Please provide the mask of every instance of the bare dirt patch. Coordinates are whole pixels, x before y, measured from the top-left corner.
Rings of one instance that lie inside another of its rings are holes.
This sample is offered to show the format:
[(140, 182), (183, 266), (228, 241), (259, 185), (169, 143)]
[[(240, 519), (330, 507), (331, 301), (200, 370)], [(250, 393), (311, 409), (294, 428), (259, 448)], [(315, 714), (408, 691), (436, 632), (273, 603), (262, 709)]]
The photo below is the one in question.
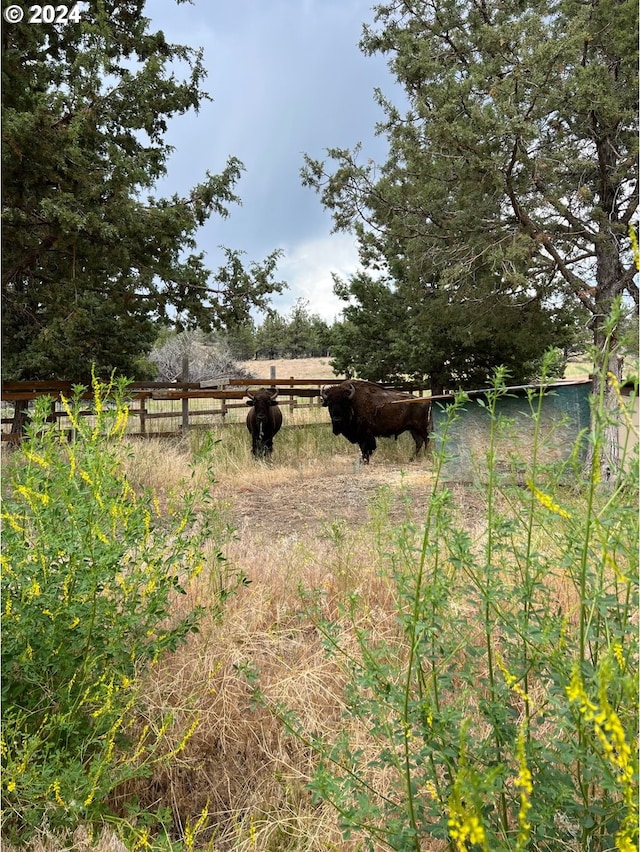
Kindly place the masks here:
[(316, 535), (328, 524), (344, 522), (353, 527), (365, 524), (371, 517), (372, 506), (376, 501), (384, 503), (383, 513), (390, 520), (403, 519), (411, 506), (411, 513), (419, 515), (426, 508), (432, 485), (432, 474), (429, 466), (418, 461), (412, 470), (402, 470), (392, 463), (363, 466), (349, 456), (337, 456), (332, 459), (331, 466), (322, 468), (316, 465), (274, 471), (273, 476), (264, 475), (242, 483), (231, 481), (218, 483), (217, 496), (225, 500), (230, 509), (234, 523), (240, 536), (249, 531), (276, 536), (288, 536), (295, 532)]

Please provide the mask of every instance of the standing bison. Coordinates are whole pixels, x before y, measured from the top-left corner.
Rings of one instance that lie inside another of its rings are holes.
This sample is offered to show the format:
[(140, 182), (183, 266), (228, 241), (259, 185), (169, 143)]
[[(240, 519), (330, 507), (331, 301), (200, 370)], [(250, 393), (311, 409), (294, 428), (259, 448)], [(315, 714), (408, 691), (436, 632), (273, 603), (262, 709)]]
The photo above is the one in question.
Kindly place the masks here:
[(423, 401), (399, 404), (404, 401), (414, 399), (410, 395), (387, 389), (366, 381), (346, 381), (334, 386), (322, 387), (321, 392), (322, 405), (327, 407), (330, 415), (334, 434), (343, 436), (360, 447), (363, 462), (367, 464), (376, 447), (376, 437), (396, 437), (406, 431), (410, 431), (415, 442), (415, 456), (428, 441), (431, 410), (431, 402)]
[(246, 392), (249, 398), (246, 404), (252, 407), (247, 415), (246, 424), (252, 438), (252, 451), (253, 455), (260, 458), (271, 455), (273, 448), (273, 438), (282, 426), (282, 413), (276, 401), (278, 393), (277, 389), (267, 389), (261, 388), (253, 392)]

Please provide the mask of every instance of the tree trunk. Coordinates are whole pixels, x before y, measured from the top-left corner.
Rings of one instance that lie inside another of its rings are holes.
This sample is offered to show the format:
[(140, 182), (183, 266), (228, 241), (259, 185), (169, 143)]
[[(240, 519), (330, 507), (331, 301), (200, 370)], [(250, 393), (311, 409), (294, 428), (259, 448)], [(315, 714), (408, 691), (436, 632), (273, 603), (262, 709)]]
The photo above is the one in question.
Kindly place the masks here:
[(592, 435), (600, 435), (598, 442), (590, 444), (587, 461), (588, 469), (592, 470), (594, 450), (599, 449), (599, 469), (600, 481), (614, 485), (620, 472), (619, 436), (618, 430), (621, 414), (617, 387), (622, 378), (623, 360), (618, 351), (618, 331), (619, 309), (616, 305), (616, 298), (620, 291), (623, 272), (620, 262), (618, 245), (613, 233), (601, 233), (596, 245), (597, 267), (596, 279), (597, 283), (595, 301), (596, 309), (593, 322), (595, 357), (592, 392), (593, 397), (592, 418)]
[(24, 436), (25, 432), (25, 427), (30, 418), (29, 409), (29, 400), (17, 400), (14, 404), (14, 414), (11, 429), (11, 435), (17, 435)]
[(445, 374), (433, 371), (429, 375), (429, 384), (432, 397), (433, 396), (442, 395), (445, 391), (445, 380), (446, 382)]

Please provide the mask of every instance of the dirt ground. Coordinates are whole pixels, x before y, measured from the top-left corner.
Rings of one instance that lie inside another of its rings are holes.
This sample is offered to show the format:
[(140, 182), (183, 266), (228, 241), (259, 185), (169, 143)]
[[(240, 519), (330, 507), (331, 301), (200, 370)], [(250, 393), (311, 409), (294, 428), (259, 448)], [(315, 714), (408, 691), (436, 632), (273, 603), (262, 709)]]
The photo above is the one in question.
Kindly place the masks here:
[(390, 465), (371, 467), (367, 470), (357, 470), (357, 463), (346, 459), (329, 470), (306, 477), (302, 471), (299, 479), (260, 487), (249, 488), (233, 493), (230, 487), (225, 488), (224, 496), (230, 503), (233, 515), (240, 531), (246, 526), (275, 535), (289, 535), (294, 532), (315, 532), (323, 525), (342, 520), (353, 526), (365, 524), (370, 516), (369, 505), (384, 491), (390, 517), (402, 517), (405, 512), (403, 497), (410, 499), (414, 506), (426, 505), (431, 485), (431, 476), (426, 469), (405, 475)]
[[(276, 470), (272, 478), (260, 476), (248, 481), (229, 480), (217, 483), (216, 496), (225, 506), (230, 521), (241, 540), (248, 533), (264, 538), (281, 538), (293, 536), (311, 538), (327, 534), (332, 526), (343, 524), (352, 529), (365, 525), (379, 509), (381, 516), (392, 522), (411, 520), (419, 523), (425, 516), (434, 480), (430, 459), (422, 458), (400, 467), (397, 463), (373, 459), (368, 466), (360, 463), (355, 455), (334, 456), (327, 467), (309, 466), (296, 469)], [(473, 487), (454, 485), (455, 502), (460, 514), (472, 520), (480, 507), (481, 495)]]

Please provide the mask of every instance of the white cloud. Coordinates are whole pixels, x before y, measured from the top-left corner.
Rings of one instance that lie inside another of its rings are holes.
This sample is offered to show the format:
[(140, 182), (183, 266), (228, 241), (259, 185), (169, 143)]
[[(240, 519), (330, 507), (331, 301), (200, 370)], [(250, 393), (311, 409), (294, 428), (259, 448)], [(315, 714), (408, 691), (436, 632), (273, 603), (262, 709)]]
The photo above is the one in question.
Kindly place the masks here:
[(299, 298), (306, 299), (310, 313), (319, 315), (330, 324), (339, 317), (345, 303), (337, 298), (333, 291), (333, 272), (344, 278), (354, 275), (359, 267), (358, 253), (354, 237), (348, 234), (333, 234), (308, 240), (296, 244), (291, 251), (287, 251), (278, 266), (278, 279), (287, 281), (289, 286), (282, 295), (273, 299), (274, 307), (285, 314)]

